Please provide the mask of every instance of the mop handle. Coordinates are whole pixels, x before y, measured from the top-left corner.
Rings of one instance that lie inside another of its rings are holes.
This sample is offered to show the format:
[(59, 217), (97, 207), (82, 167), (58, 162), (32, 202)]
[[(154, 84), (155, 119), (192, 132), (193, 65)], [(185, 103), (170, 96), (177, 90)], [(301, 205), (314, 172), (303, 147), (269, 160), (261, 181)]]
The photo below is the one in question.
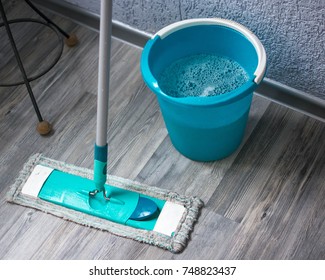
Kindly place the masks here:
[(98, 84), (97, 109), (97, 118), (96, 141), (95, 146), (94, 177), (97, 191), (103, 191), (106, 180), (107, 166), (107, 138), (109, 95), (110, 62), (111, 39), (112, 27), (112, 0), (102, 0), (101, 3), (100, 22), (99, 49)]

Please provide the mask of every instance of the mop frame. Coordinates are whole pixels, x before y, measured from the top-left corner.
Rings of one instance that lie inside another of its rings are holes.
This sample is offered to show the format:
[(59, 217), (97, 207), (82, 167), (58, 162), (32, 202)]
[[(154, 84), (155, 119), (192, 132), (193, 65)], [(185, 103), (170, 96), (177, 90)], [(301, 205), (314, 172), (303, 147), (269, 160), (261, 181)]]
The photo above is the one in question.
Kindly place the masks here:
[(40, 154), (35, 154), (26, 162), (14, 184), (10, 188), (10, 190), (7, 195), (7, 201), (13, 203), (42, 211), (75, 223), (109, 232), (115, 235), (128, 238), (159, 247), (170, 251), (174, 253), (179, 253), (185, 248), (190, 238), (190, 234), (198, 218), (203, 203), (199, 198), (183, 196), (171, 191), (143, 184), (115, 176), (108, 175), (106, 183), (127, 190), (133, 191), (184, 206), (184, 213), (172, 237), (154, 231), (135, 228), (125, 225), (116, 223), (57, 205), (46, 201), (39, 198), (26, 195), (21, 192), (23, 187), (30, 175), (36, 165), (43, 165), (68, 173), (90, 179), (93, 178), (93, 170), (72, 165), (45, 157)]

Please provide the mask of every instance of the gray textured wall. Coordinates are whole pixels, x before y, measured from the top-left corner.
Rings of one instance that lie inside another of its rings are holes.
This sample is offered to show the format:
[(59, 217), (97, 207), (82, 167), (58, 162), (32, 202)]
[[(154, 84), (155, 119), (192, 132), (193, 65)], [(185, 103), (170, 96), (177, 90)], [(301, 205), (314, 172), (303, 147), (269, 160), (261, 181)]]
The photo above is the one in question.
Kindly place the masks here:
[[(201, 17), (220, 17), (234, 20), (244, 25), (250, 29), (259, 37), (266, 49), (268, 57), (268, 64), (267, 77), (325, 100), (325, 0), (218, 0), (120, 0), (114, 1), (114, 19), (130, 25), (138, 29), (153, 33), (157, 31), (164, 26), (182, 19)], [(100, 0), (64, 0), (99, 14)]]

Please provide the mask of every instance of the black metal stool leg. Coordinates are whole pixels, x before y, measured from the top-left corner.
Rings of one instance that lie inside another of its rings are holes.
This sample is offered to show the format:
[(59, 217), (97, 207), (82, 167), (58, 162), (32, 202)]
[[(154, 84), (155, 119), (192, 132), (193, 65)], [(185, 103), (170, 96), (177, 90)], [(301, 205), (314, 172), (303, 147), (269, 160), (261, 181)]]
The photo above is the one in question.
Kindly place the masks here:
[(41, 134), (48, 134), (51, 130), (51, 126), (48, 122), (44, 121), (41, 114), (35, 98), (32, 90), (25, 70), (22, 62), (17, 48), (8, 22), (3, 6), (1, 0), (0, 1), (0, 10), (1, 16), (3, 19), (4, 26), (8, 35), (9, 40), (19, 67), (25, 84), (29, 95), (40, 124), (44, 125), (45, 122), (48, 127), (49, 128), (41, 131), (37, 131)]
[(72, 34), (70, 35), (67, 33), (51, 20), (44, 14), (29, 0), (25, 0), (26, 3), (41, 17), (49, 24), (53, 25), (61, 34), (66, 37), (66, 44), (71, 47), (76, 45), (78, 42), (78, 40), (75, 34)]

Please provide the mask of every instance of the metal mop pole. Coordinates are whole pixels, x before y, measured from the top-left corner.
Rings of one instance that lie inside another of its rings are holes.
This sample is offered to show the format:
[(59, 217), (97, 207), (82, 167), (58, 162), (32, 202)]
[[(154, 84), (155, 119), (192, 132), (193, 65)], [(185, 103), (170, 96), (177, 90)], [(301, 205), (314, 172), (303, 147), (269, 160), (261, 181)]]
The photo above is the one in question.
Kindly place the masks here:
[[(105, 191), (105, 185), (107, 174), (107, 153), (108, 149), (107, 140), (107, 134), (109, 90), (110, 64), (111, 35), (112, 31), (112, 0), (102, 0), (101, 3), (100, 28), (99, 51), (99, 62), (98, 85), (97, 110), (97, 124), (95, 149), (94, 172), (94, 180), (96, 189), (88, 194), (91, 196), (95, 196), (98, 192), (103, 192), (104, 198), (118, 204), (124, 205), (126, 202), (112, 196), (108, 187)], [(152, 218), (156, 215), (159, 210), (155, 202), (150, 199), (139, 196), (137, 205), (129, 219), (139, 221)]]
[(96, 187), (96, 193), (104, 190), (104, 196), (106, 196), (104, 188), (104, 185), (106, 181), (107, 165), (107, 133), (109, 93), (110, 63), (111, 38), (112, 28), (112, 0), (101, 0), (100, 27), (99, 50), (99, 62), (98, 85), (97, 108), (97, 122), (96, 137), (95, 150), (94, 173), (94, 179)]

